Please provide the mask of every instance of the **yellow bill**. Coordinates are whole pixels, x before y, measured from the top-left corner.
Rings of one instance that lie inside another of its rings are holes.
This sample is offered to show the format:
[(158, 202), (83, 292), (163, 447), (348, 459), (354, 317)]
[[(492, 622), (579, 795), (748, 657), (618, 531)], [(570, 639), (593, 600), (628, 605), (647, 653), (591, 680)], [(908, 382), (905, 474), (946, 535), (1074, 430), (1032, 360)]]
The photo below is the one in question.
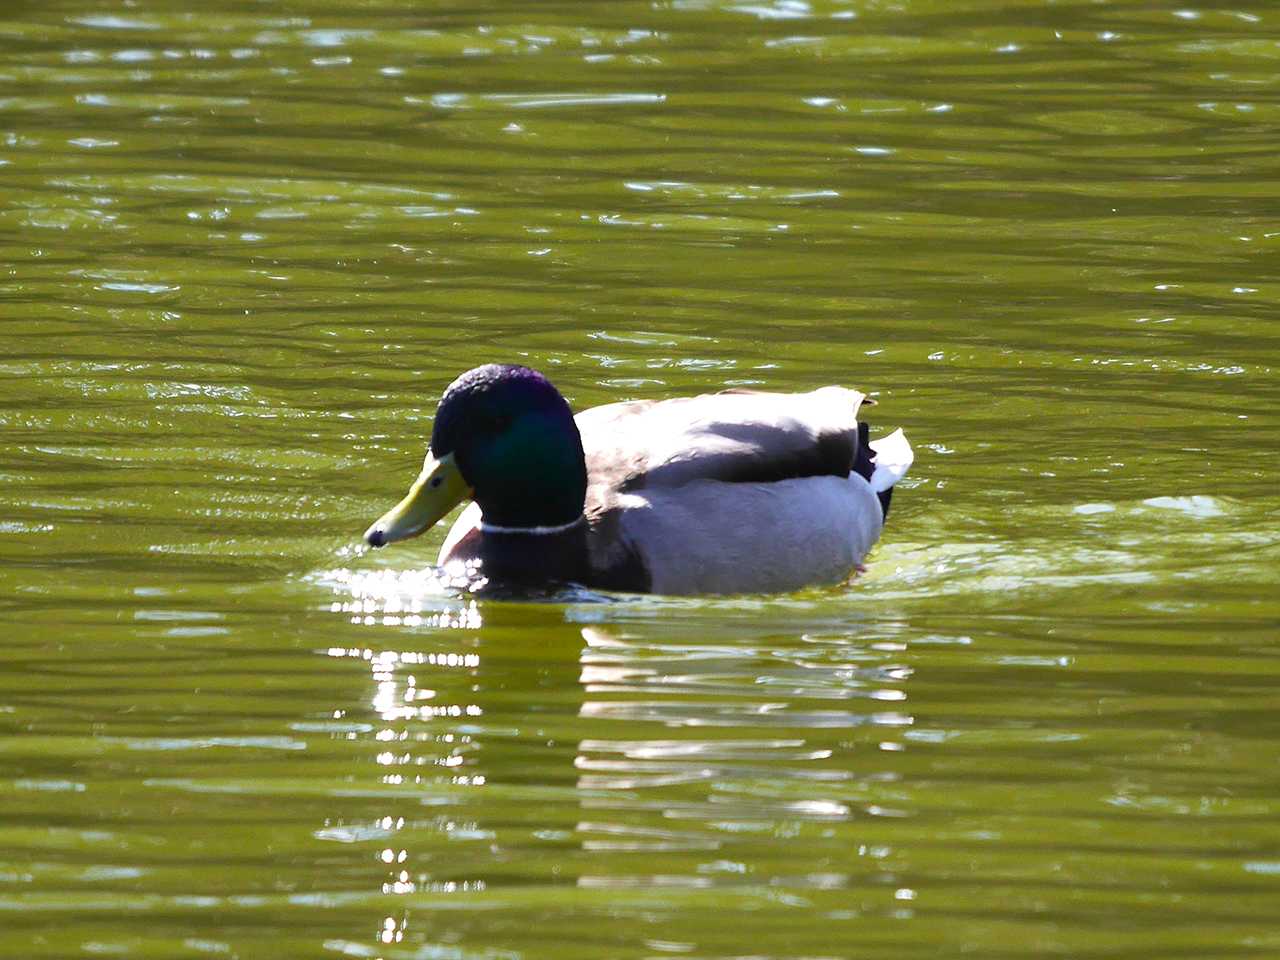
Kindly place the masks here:
[(438, 460), (428, 452), (421, 472), (402, 501), (376, 521), (364, 534), (365, 541), (375, 547), (417, 536), (430, 528), (460, 503), (473, 495), (473, 491), (463, 478), (451, 453)]

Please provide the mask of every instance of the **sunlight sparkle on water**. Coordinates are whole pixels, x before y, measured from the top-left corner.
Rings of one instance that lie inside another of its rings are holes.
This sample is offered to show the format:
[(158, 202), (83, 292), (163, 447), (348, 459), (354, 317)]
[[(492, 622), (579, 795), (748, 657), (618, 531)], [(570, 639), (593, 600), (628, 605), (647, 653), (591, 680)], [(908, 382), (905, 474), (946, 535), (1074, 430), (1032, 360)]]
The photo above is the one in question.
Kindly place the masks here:
[(476, 601), (455, 599), (450, 593), (460, 587), (471, 589), (478, 583), (467, 575), (433, 568), (422, 570), (386, 570), (358, 571), (342, 568), (321, 573), (316, 579), (329, 586), (338, 597), (330, 603), (329, 611), (348, 615), (352, 624), (371, 626), (394, 626), (478, 629), (483, 623)]

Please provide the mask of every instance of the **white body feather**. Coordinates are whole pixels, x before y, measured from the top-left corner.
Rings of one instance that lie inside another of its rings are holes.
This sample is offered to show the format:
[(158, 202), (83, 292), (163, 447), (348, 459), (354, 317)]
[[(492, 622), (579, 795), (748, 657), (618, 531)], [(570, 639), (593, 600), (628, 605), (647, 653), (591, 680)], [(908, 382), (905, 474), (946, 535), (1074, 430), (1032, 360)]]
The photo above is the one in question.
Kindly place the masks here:
[(653, 592), (670, 594), (787, 592), (812, 584), (844, 581), (877, 539), (884, 523), (880, 502), (866, 480), (854, 473), (846, 478), (828, 476), (793, 479), (764, 484), (738, 484), (700, 479), (674, 489), (661, 489), (624, 496), (623, 537), (637, 546), (651, 576)]

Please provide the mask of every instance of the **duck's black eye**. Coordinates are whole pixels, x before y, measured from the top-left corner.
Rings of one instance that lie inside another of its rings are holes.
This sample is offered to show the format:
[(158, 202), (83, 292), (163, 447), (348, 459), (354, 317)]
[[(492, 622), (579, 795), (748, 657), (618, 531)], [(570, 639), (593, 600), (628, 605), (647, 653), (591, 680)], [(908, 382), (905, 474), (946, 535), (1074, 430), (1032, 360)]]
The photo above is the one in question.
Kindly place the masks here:
[(512, 419), (509, 415), (499, 414), (491, 417), (488, 425), (492, 433), (499, 433), (504, 431), (511, 425)]
[(429, 482), (429, 487), (434, 489), (440, 487), (444, 481), (444, 478), (440, 476), (434, 476)]

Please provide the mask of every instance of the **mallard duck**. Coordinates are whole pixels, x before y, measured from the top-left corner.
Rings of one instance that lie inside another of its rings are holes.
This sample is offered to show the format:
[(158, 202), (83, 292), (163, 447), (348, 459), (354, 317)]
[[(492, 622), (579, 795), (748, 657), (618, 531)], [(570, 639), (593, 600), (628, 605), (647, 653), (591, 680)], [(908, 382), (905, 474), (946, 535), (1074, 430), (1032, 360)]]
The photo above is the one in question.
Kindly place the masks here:
[(474, 500), (453, 525), (439, 554), (439, 564), (474, 563), (488, 582), (530, 587), (569, 583), (610, 590), (672, 594), (778, 593), (847, 578), (880, 536), (893, 488), (912, 462), (912, 451), (901, 430), (870, 444), (856, 414), (868, 398), (858, 391), (834, 386), (793, 394), (738, 390), (667, 400), (611, 403), (576, 414), (546, 376), (524, 366), (490, 364), (465, 372), (448, 387), (440, 402), (425, 463), (406, 497), (365, 531), (365, 542), (376, 547), (422, 534), (464, 500)]

